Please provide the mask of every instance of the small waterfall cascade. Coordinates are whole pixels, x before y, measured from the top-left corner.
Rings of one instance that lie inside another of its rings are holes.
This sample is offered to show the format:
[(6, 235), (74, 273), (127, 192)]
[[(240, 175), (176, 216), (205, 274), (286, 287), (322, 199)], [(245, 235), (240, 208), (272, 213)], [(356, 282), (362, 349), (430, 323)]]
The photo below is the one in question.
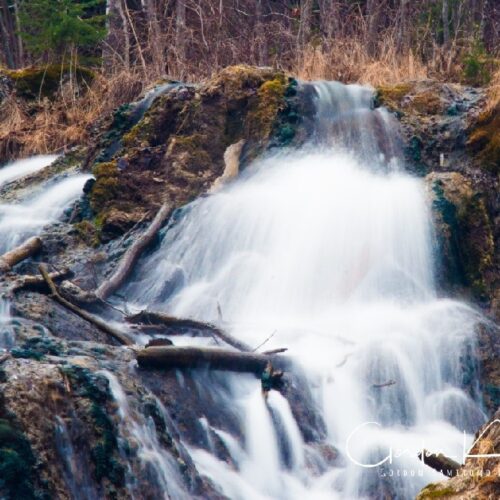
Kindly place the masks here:
[[(42, 189), (34, 192), (31, 198), (20, 200), (16, 203), (4, 203), (0, 197), (0, 255), (12, 249), (26, 239), (40, 233), (44, 226), (58, 220), (70, 206), (81, 194), (84, 183), (91, 177), (82, 173), (58, 179)], [(57, 155), (43, 155), (13, 162), (0, 169), (0, 187), (10, 182), (21, 178), (37, 171), (49, 165), (56, 159)], [(14, 340), (13, 332), (11, 326), (12, 320), (9, 302), (0, 296), (0, 349), (12, 347)]]
[(92, 176), (83, 174), (77, 174), (59, 180), (51, 185), (46, 187), (39, 193), (35, 193), (33, 197), (15, 204), (6, 204), (0, 203), (0, 234), (2, 238), (0, 242), (0, 253), (7, 251), (29, 237), (37, 234), (46, 225), (59, 219), (71, 204), (82, 192), (83, 184)]
[[(108, 379), (111, 392), (119, 408), (120, 426), (120, 435), (128, 440), (127, 450), (122, 445), (122, 454), (129, 467), (127, 478), (127, 488), (133, 498), (141, 499), (146, 497), (141, 493), (145, 483), (154, 484), (157, 491), (164, 492), (164, 500), (177, 499), (182, 500), (186, 498), (186, 492), (183, 486), (179, 465), (160, 442), (153, 419), (145, 416), (140, 412), (132, 410), (128, 399), (117, 377), (109, 371), (102, 371), (103, 375)], [(136, 455), (142, 469), (139, 478), (137, 471), (133, 471), (130, 456)]]
[(57, 155), (42, 155), (12, 162), (0, 168), (0, 187), (7, 183), (36, 172), (49, 165), (57, 159)]
[(433, 273), (436, 257), (431, 216), (421, 180), (405, 173), (399, 151), (397, 124), (385, 109), (373, 109), (370, 89), (331, 82), (313, 83), (317, 110), (316, 130), (310, 143), (298, 150), (283, 152), (257, 160), (239, 178), (215, 194), (192, 202), (166, 233), (160, 247), (143, 262), (135, 280), (127, 287), (128, 300), (136, 305), (153, 307), (171, 314), (220, 324), (236, 337), (255, 347), (272, 335), (265, 348), (286, 347), (306, 372), (310, 390), (326, 424), (328, 443), (338, 450), (341, 458), (336, 464), (316, 468), (310, 467), (311, 445), (305, 442), (286, 400), (277, 393), (264, 400), (257, 380), (233, 380), (227, 404), (236, 407), (244, 436), (243, 444), (225, 430), (209, 429), (224, 443), (236, 466), (232, 467), (204, 449), (189, 449), (198, 467), (228, 497), (237, 499), (412, 498), (426, 484), (443, 477), (421, 464), (416, 455), (423, 448), (440, 451), (460, 461), (464, 442), (484, 419), (474, 381), (473, 348), (479, 315), (466, 304), (437, 296)]

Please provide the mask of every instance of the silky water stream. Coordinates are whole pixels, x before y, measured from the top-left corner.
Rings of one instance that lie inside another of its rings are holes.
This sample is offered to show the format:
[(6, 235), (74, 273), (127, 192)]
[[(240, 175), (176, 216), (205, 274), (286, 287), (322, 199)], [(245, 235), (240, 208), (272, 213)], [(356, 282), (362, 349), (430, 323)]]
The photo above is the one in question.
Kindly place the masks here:
[[(24, 199), (6, 203), (0, 198), (0, 255), (14, 248), (28, 238), (37, 234), (47, 225), (58, 220), (69, 206), (81, 195), (83, 186), (90, 175), (76, 174), (55, 180), (40, 188), (35, 188), (34, 192)], [(0, 168), (0, 187), (4, 186), (11, 182), (38, 171), (52, 163), (58, 157), (55, 155), (42, 155), (16, 161)], [(8, 301), (0, 296), (0, 349), (4, 347), (10, 347), (13, 340), (10, 324), (12, 320)]]
[(126, 289), (128, 303), (219, 324), (253, 347), (272, 335), (265, 348), (282, 347), (303, 367), (316, 406), (325, 422), (328, 442), (340, 452), (336, 464), (312, 467), (314, 452), (311, 443), (306, 444), (286, 399), (274, 390), (266, 402), (262, 396), (258, 380), (237, 376), (231, 377), (227, 403), (238, 413), (244, 440), (204, 422), (207, 432), (217, 436), (227, 447), (233, 466), (209, 451), (189, 447), (197, 468), (231, 499), (378, 498), (411, 498), (426, 484), (444, 477), (420, 463), (416, 455), (423, 447), (462, 459), (464, 443), (470, 443), (471, 434), (484, 419), (476, 384), (473, 353), (478, 315), (469, 305), (437, 296), (433, 273), (437, 258), (431, 216), (422, 181), (405, 172), (399, 151), (398, 124), (385, 109), (373, 109), (370, 89), (331, 82), (313, 83), (317, 108), (316, 129), (310, 142), (299, 150), (285, 151), (255, 161), (236, 180), (213, 195), (192, 202), (166, 231), (160, 248), (143, 261), (136, 278)]

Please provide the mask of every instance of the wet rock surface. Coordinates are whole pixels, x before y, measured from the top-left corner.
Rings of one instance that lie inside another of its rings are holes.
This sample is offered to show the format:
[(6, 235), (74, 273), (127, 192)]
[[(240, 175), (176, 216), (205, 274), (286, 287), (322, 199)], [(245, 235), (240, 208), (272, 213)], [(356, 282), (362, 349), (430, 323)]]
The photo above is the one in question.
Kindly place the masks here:
[(456, 477), (444, 482), (431, 484), (421, 491), (416, 500), (425, 500), (437, 498), (450, 499), (464, 499), (469, 500), (498, 498), (498, 494), (500, 490), (500, 462), (497, 456), (500, 450), (500, 411), (497, 411), (491, 420), (481, 427), (477, 433), (468, 455), (484, 455), (480, 457), (470, 457), (466, 459), (465, 465), (461, 467)]
[[(136, 367), (134, 349), (120, 347), (98, 328), (59, 305), (44, 293), (23, 290), (10, 298), (12, 316), (6, 324), (0, 323), (1, 339), (12, 355), (0, 364), (0, 471), (26, 477), (19, 497), (9, 481), (0, 482), (0, 496), (16, 498), (75, 498), (75, 491), (83, 498), (130, 498), (136, 476), (144, 498), (161, 498), (163, 486), (152, 466), (145, 466), (138, 455), (137, 436), (125, 425), (105, 372), (117, 378), (126, 396), (132, 420), (165, 450), (179, 482), (192, 498), (221, 498), (211, 483), (197, 472), (185, 447), (205, 448), (233, 467), (230, 452), (211, 427), (228, 432), (243, 440), (237, 416), (225, 403), (233, 382), (224, 373), (143, 371)], [(43, 229), (44, 250), (38, 256), (16, 267), (14, 272), (2, 277), (1, 292), (6, 292), (19, 274), (38, 274), (38, 264), (45, 261), (53, 271), (68, 266), (73, 274), (71, 282), (84, 290), (94, 290), (112, 271), (124, 253), (143, 231), (167, 197), (176, 205), (171, 224), (187, 202), (206, 194), (225, 171), (224, 153), (239, 143), (238, 169), (243, 170), (253, 158), (269, 148), (298, 146), (309, 136), (314, 97), (294, 79), (268, 68), (229, 68), (202, 86), (173, 85), (150, 101), (138, 120), (137, 105), (123, 106), (111, 118), (96, 125), (92, 146), (79, 148), (39, 172), (0, 188), (2, 202), (16, 202), (37, 186), (42, 189), (55, 178), (78, 172), (92, 172), (96, 179), (58, 223)], [(418, 82), (379, 90), (377, 101), (393, 110), (402, 122), (407, 160), (416, 175), (424, 176), (436, 221), (437, 239), (444, 259), (437, 275), (442, 289), (468, 298), (494, 317), (499, 315), (498, 276), (498, 181), (489, 165), (487, 169), (470, 146), (471, 131), (479, 119), (483, 93), (478, 90), (432, 82)], [(324, 441), (325, 429), (318, 412), (309, 404), (310, 397), (298, 374), (289, 378), (284, 390), (305, 442), (310, 446), (309, 467), (321, 473), (323, 463), (335, 464), (339, 454)], [(491, 413), (499, 406), (498, 331), (493, 327), (479, 331), (478, 353), (486, 405)], [(486, 494), (499, 485), (484, 480), (456, 486), (456, 491)], [(111, 322), (121, 317), (120, 311), (105, 310), (106, 318)], [(421, 498), (435, 498), (434, 489)], [(497, 443), (496, 433), (487, 438)], [(11, 438), (1, 433), (8, 428)], [(137, 338), (145, 344), (150, 338)]]
[(377, 88), (376, 103), (387, 106), (400, 119), (405, 145), (405, 156), (410, 169), (417, 175), (424, 176), (430, 197), (437, 231), (437, 240), (443, 259), (438, 275), (441, 289), (454, 290), (457, 295), (481, 302), (494, 318), (499, 318), (499, 243), (498, 220), (500, 213), (498, 194), (499, 190), (498, 177), (491, 165), (471, 145), (475, 132), (488, 120), (493, 120), (494, 112), (486, 117), (483, 111), (486, 98), (484, 90), (453, 84), (445, 84), (429, 80)]

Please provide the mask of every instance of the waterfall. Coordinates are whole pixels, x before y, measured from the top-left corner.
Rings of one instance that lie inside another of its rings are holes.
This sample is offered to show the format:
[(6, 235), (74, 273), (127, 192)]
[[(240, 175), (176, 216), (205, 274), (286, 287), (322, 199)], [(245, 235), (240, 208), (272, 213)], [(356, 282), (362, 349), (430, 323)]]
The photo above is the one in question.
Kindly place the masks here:
[[(40, 233), (45, 226), (59, 219), (67, 208), (81, 195), (84, 182), (89, 179), (90, 175), (79, 174), (61, 178), (38, 190), (30, 198), (21, 200), (16, 203), (4, 203), (0, 197), (0, 255), (10, 250), (27, 238)], [(42, 155), (14, 162), (0, 169), (0, 186), (38, 171), (53, 162), (58, 157), (54, 155)], [(9, 301), (0, 296), (0, 349), (13, 347), (15, 339)]]
[[(108, 379), (111, 392), (118, 406), (121, 430), (119, 435), (128, 440), (127, 450), (122, 450), (122, 456), (128, 462), (127, 488), (132, 497), (137, 499), (144, 498), (142, 491), (146, 482), (157, 487), (156, 491), (162, 491), (165, 500), (183, 500), (186, 496), (179, 466), (171, 454), (160, 443), (152, 417), (146, 417), (139, 411), (134, 411), (117, 377), (107, 370), (101, 373)], [(133, 467), (131, 455), (136, 455), (141, 467), (139, 474)], [(136, 448), (131, 452), (130, 447)]]
[(83, 184), (92, 176), (83, 174), (77, 174), (59, 180), (32, 197), (17, 204), (5, 204), (0, 202), (0, 233), (2, 237), (0, 241), (0, 254), (11, 249), (28, 237), (39, 233), (43, 226), (55, 221), (62, 216), (64, 212), (70, 205), (82, 192)]
[(57, 155), (41, 155), (29, 158), (12, 162), (0, 168), (0, 186), (35, 172), (49, 165), (57, 159)]
[[(235, 469), (204, 450), (191, 449), (196, 464), (229, 498), (382, 498), (412, 498), (426, 483), (443, 478), (417, 460), (417, 452), (424, 447), (461, 459), (464, 432), (471, 433), (484, 419), (476, 394), (463, 380), (467, 355), (474, 347), (478, 314), (465, 304), (437, 296), (433, 274), (436, 258), (432, 221), (422, 181), (404, 172), (396, 122), (384, 109), (373, 109), (370, 89), (327, 82), (314, 83), (317, 111), (316, 128), (310, 143), (298, 150), (284, 151), (259, 159), (230, 184), (213, 195), (192, 202), (168, 230), (159, 249), (144, 262), (127, 290), (130, 301), (181, 316), (217, 323), (253, 347), (274, 333), (265, 348), (285, 347), (304, 369), (312, 392), (326, 424), (329, 443), (341, 452), (339, 463), (315, 472), (308, 462), (310, 444), (305, 444), (286, 402), (273, 395), (267, 403), (261, 396), (258, 381), (234, 383), (226, 404), (236, 406), (244, 435), (243, 445), (222, 430), (213, 429), (226, 444), (236, 465)], [(282, 456), (283, 441), (287, 441), (289, 460)]]

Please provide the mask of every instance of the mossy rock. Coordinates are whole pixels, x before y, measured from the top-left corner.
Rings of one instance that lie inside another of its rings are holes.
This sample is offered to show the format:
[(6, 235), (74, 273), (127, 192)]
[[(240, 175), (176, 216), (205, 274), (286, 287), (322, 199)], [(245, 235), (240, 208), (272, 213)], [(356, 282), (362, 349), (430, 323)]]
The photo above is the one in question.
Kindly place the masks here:
[(383, 105), (400, 114), (438, 115), (446, 112), (449, 107), (445, 99), (441, 98), (443, 89), (441, 85), (432, 81), (424, 81), (418, 82), (403, 83), (392, 86), (380, 86), (376, 88), (375, 101), (376, 106)]
[(92, 209), (97, 213), (103, 210), (107, 203), (108, 202), (115, 199), (119, 194), (120, 190), (119, 171), (116, 162), (112, 160), (112, 162), (99, 163), (92, 169), (96, 180), (91, 190), (90, 197), (90, 204)]
[(27, 500), (40, 498), (33, 486), (33, 481), (34, 468), (36, 461), (29, 442), (22, 432), (13, 426), (11, 422), (5, 419), (0, 419), (0, 497), (9, 500)]
[(453, 488), (445, 484), (447, 483), (436, 483), (429, 485), (420, 492), (416, 500), (428, 500), (440, 498), (445, 499), (454, 496), (455, 492)]
[(11, 79), (17, 92), (18, 96), (27, 99), (35, 99), (40, 96), (45, 97), (53, 97), (60, 87), (62, 81), (66, 81), (71, 73), (78, 85), (84, 84), (90, 85), (96, 75), (90, 69), (79, 66), (76, 69), (67, 65), (57, 65), (53, 64), (43, 67), (30, 67), (17, 70), (3, 70), (3, 73)]
[(455, 172), (449, 173), (430, 173), (426, 180), (432, 191), (432, 206), (436, 221), (436, 227), (442, 255), (444, 259), (445, 285), (469, 287), (476, 299), (483, 301), (490, 301), (493, 291), (493, 277), (494, 255), (495, 249), (491, 222), (482, 196), (473, 190), (470, 182), (462, 175)]
[(118, 449), (117, 428), (108, 411), (108, 405), (113, 405), (113, 400), (107, 378), (100, 374), (94, 373), (88, 369), (77, 365), (67, 365), (61, 367), (61, 371), (67, 378), (70, 383), (72, 391), (78, 396), (88, 400), (88, 406), (87, 417), (91, 424), (96, 440), (90, 452), (91, 458), (94, 466), (93, 475), (99, 483), (106, 479), (118, 488), (124, 486), (125, 476), (124, 466), (120, 463)]
[(257, 138), (268, 139), (271, 134), (273, 126), (278, 114), (283, 108), (285, 104), (284, 98), (287, 87), (286, 76), (279, 73), (275, 79), (266, 81), (258, 88), (257, 95), (257, 104), (254, 110), (250, 111), (248, 117), (248, 135), (253, 138)]
[(494, 107), (480, 114), (477, 120), (469, 130), (468, 147), (478, 163), (486, 169), (496, 174), (500, 172), (500, 100)]
[(410, 83), (401, 83), (396, 85), (390, 86), (379, 86), (376, 88), (375, 101), (376, 106), (385, 106), (394, 110), (401, 108), (401, 102), (405, 96), (409, 94), (413, 87)]
[[(103, 242), (117, 237), (139, 220), (148, 220), (168, 196), (177, 207), (187, 203), (208, 190), (212, 183), (225, 172), (224, 154), (228, 147), (240, 141), (245, 141), (246, 159), (252, 159), (268, 147), (290, 144), (295, 135), (295, 129), (300, 120), (296, 107), (291, 104), (297, 92), (297, 82), (289, 78), (282, 72), (271, 69), (246, 66), (227, 67), (207, 82), (197, 87), (180, 85), (157, 98), (139, 122), (132, 127), (125, 126), (127, 110), (117, 114), (108, 131), (103, 134), (103, 150), (96, 154), (96, 163), (93, 170), (96, 180), (89, 194), (90, 205), (99, 239)], [(85, 233), (90, 228), (81, 227), (83, 237), (91, 240)], [(109, 144), (118, 146), (116, 152)]]
[(33, 359), (39, 361), (43, 359), (45, 355), (59, 356), (65, 352), (61, 342), (59, 342), (52, 337), (42, 336), (35, 336), (27, 339), (24, 343), (22, 347), (16, 347), (11, 350), (12, 356), (16, 358), (24, 358)]

